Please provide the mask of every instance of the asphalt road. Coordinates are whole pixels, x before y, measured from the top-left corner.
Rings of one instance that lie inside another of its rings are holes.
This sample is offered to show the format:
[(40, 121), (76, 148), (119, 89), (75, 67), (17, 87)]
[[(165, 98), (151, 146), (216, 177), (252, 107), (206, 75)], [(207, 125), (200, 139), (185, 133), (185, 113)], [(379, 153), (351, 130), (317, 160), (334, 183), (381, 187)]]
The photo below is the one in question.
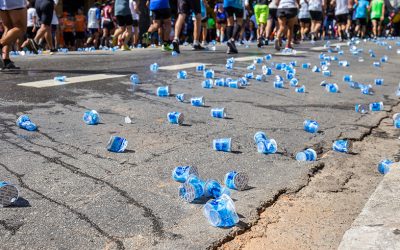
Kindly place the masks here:
[[(218, 77), (235, 77), (243, 75), (251, 61), (236, 62), (234, 71), (225, 71), (226, 49), (218, 46), (216, 51), (194, 52), (184, 50), (181, 56), (175, 57), (155, 49), (138, 49), (131, 52), (94, 52), (15, 57), (15, 63), (23, 68), (18, 72), (0, 73), (0, 179), (18, 184), (21, 198), (16, 206), (0, 209), (0, 243), (2, 249), (115, 249), (201, 249), (212, 246), (257, 219), (259, 209), (269, 205), (280, 194), (297, 190), (307, 185), (310, 175), (323, 166), (323, 159), (311, 164), (297, 163), (294, 158), (295, 153), (311, 145), (321, 155), (329, 150), (335, 138), (360, 139), (385, 116), (385, 111), (362, 116), (354, 111), (354, 104), (383, 101), (387, 111), (400, 102), (394, 92), (398, 83), (400, 55), (396, 54), (397, 47), (392, 40), (393, 51), (374, 44), (361, 42), (363, 62), (358, 62), (358, 56), (350, 55), (347, 45), (343, 47), (344, 55), (338, 57), (350, 61), (350, 68), (338, 67), (337, 62), (331, 62), (332, 78), (297, 67), (297, 77), (307, 90), (305, 94), (295, 93), (294, 88), (276, 89), (272, 86), (273, 75), (265, 82), (250, 81), (250, 86), (243, 89), (222, 88), (204, 89), (200, 85), (204, 77), (192, 67), (188, 69), (188, 80), (176, 80), (176, 70), (161, 70), (157, 73), (151, 73), (148, 66), (156, 61), (161, 67), (189, 63), (208, 63)], [(202, 213), (202, 203), (188, 204), (179, 199), (177, 191), (179, 184), (171, 180), (171, 171), (178, 165), (192, 165), (198, 167), (201, 177), (222, 180), (225, 173), (231, 170), (246, 171), (249, 176), (250, 190), (232, 193), (241, 222), (234, 229), (221, 229), (210, 226)], [(297, 60), (298, 64), (306, 62), (319, 65), (319, 51), (309, 49), (313, 46), (307, 42), (296, 49), (301, 53), (291, 57), (275, 55), (271, 47), (261, 50), (253, 45), (249, 48), (239, 47), (240, 53), (234, 57), (262, 56), (269, 52), (273, 54), (272, 62), (286, 62)], [(57, 75), (72, 77), (103, 73), (127, 75), (123, 77), (42, 88), (17, 86), (17, 84), (50, 79)], [(174, 97), (162, 98), (155, 95), (156, 87), (169, 84), (173, 94), (181, 93), (205, 97), (206, 107), (200, 108), (177, 102)], [(359, 90), (351, 89), (342, 80), (343, 74), (352, 74), (356, 81), (373, 84), (373, 79), (379, 77), (386, 79), (384, 85), (375, 87), (376, 93), (370, 96), (362, 95)], [(273, 155), (258, 154), (252, 136), (260, 129), (278, 142), (278, 153)], [(120, 154), (108, 152), (105, 147), (111, 135), (124, 136), (128, 141), (128, 151)], [(39, 132), (27, 132), (16, 127), (15, 121), (20, 114), (28, 114), (39, 127)], [(216, 152), (212, 150), (212, 139), (232, 137), (233, 153)], [(89, 109), (96, 109), (102, 117), (102, 123), (96, 126), (86, 126), (82, 120), (82, 114)], [(302, 124), (305, 119), (315, 119), (320, 123), (321, 132), (314, 135), (303, 131)], [(168, 123), (166, 116), (171, 111), (181, 111), (185, 117), (185, 126), (175, 126)], [(328, 93), (318, 84), (325, 79), (338, 83), (341, 92), (336, 94)], [(211, 107), (226, 107), (230, 119), (215, 119), (210, 117)], [(136, 72), (143, 83), (133, 88), (128, 76)], [(389, 61), (378, 68), (371, 65), (383, 55), (389, 55)], [(370, 58), (367, 52), (371, 47), (378, 57)], [(124, 124), (124, 116), (131, 116), (132, 124)], [(333, 157), (352, 157), (336, 153)], [(255, 72), (262, 72), (259, 64)]]

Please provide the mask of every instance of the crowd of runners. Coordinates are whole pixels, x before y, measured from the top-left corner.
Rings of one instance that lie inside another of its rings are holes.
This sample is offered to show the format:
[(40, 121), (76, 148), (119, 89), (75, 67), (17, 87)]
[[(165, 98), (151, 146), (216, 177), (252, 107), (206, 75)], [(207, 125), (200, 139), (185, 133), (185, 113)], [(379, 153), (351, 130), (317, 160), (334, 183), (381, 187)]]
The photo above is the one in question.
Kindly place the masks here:
[[(0, 11), (2, 39), (0, 41), (0, 47), (3, 52), (2, 56), (5, 68), (15, 67), (7, 55), (10, 50), (29, 50), (35, 52), (43, 48), (55, 53), (61, 47), (73, 50), (85, 47), (113, 47), (118, 46), (125, 51), (138, 46), (145, 47), (151, 45), (161, 46), (163, 50), (180, 53), (180, 45), (185, 42), (192, 44), (193, 50), (202, 50), (211, 41), (227, 44), (227, 54), (237, 53), (236, 43), (257, 42), (258, 48), (273, 42), (277, 51), (283, 46), (282, 39), (286, 40), (285, 46), (289, 49), (302, 40), (337, 39), (343, 40), (354, 37), (367, 38), (376, 38), (380, 36), (398, 35), (400, 23), (400, 1), (396, 0), (118, 0), (96, 3), (86, 12), (79, 8), (75, 13), (64, 12), (59, 16), (55, 10), (59, 0), (1, 0)], [(139, 30), (139, 27), (143, 28), (150, 20), (150, 25), (147, 30)]]

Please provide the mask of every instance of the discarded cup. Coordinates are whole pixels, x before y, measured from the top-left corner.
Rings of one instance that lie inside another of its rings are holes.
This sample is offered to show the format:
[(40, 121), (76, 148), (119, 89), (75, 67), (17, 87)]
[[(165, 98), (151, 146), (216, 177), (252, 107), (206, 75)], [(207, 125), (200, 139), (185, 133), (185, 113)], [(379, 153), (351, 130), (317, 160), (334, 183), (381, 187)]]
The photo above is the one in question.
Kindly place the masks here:
[(323, 70), (322, 73), (324, 76), (330, 77), (331, 75), (331, 71), (327, 70)]
[(400, 128), (400, 113), (397, 113), (393, 115), (394, 127), (396, 128)]
[(211, 225), (215, 227), (233, 227), (239, 222), (239, 218), (236, 212), (232, 199), (227, 195), (223, 194), (220, 198), (208, 201), (203, 208), (203, 213), (206, 218)]
[(56, 76), (55, 78), (54, 76), (54, 81), (61, 82), (65, 82), (67, 78), (66, 76)]
[(382, 111), (384, 108), (383, 102), (377, 102), (369, 104), (370, 111)]
[(290, 86), (294, 87), (298, 86), (299, 81), (298, 80), (297, 78), (292, 78), (290, 81)]
[(271, 60), (272, 59), (272, 55), (271, 54), (267, 54), (265, 57), (265, 60)]
[(111, 137), (107, 145), (107, 150), (111, 152), (120, 153), (124, 152), (128, 144), (128, 142), (125, 138), (116, 136), (111, 136)]
[(217, 180), (210, 179), (205, 182), (205, 186), (204, 188), (205, 192), (205, 196), (208, 197), (218, 198), (225, 194), (229, 196), (230, 196), (230, 191), (226, 188), (221, 185)]
[(333, 83), (327, 83), (325, 87), (328, 92), (333, 93), (337, 93), (339, 92), (339, 88), (337, 84)]
[(176, 94), (176, 99), (180, 102), (184, 102), (186, 99), (186, 95), (183, 93), (179, 94)]
[(198, 71), (204, 71), (205, 69), (205, 65), (203, 64), (198, 65), (196, 67), (196, 71), (200, 72)]
[(227, 84), (224, 78), (218, 78), (220, 79), (216, 79), (214, 83), (216, 86), (225, 87), (227, 86)]
[(303, 63), (302, 66), (303, 69), (307, 69), (311, 68), (311, 64), (309, 63)]
[(284, 88), (284, 84), (283, 81), (274, 81), (274, 88)]
[(383, 175), (387, 174), (390, 170), (391, 166), (394, 162), (388, 159), (384, 159), (386, 160), (382, 160), (378, 165), (378, 169), (379, 173), (383, 174)]
[(292, 73), (287, 73), (286, 76), (287, 79), (290, 80), (294, 78), (294, 74)]
[(317, 121), (311, 120), (305, 120), (303, 123), (304, 130), (307, 132), (312, 133), (317, 133), (319, 129), (319, 125)]
[(184, 118), (183, 114), (178, 112), (171, 112), (169, 113), (168, 113), (167, 117), (169, 122), (172, 124), (182, 125)]
[(213, 148), (216, 152), (217, 151), (231, 152), (231, 138), (224, 138), (220, 139), (214, 139), (213, 142)]
[(269, 154), (273, 154), (277, 152), (277, 144), (275, 140), (273, 139), (266, 139), (264, 140), (259, 140), (257, 143), (257, 149), (258, 153)]
[(271, 70), (273, 69), (264, 65), (262, 68), (262, 71), (264, 75), (272, 75), (273, 71)]
[(226, 117), (226, 113), (225, 108), (215, 108), (211, 109), (211, 116), (215, 118), (224, 118)]
[(227, 59), (227, 63), (232, 64), (236, 63), (235, 62), (235, 58), (232, 57)]
[(16, 124), (17, 126), (28, 131), (36, 131), (37, 129), (37, 125), (30, 120), (29, 116), (25, 115), (22, 115), (17, 119)]
[(249, 73), (246, 73), (245, 76), (246, 79), (253, 79), (254, 77), (254, 76), (253, 72)]
[(200, 183), (201, 182), (190, 183), (186, 182), (180, 186), (178, 190), (179, 192), (179, 197), (190, 203), (197, 199), (201, 198), (204, 194), (204, 184)]
[(96, 110), (92, 110), (90, 111), (86, 111), (83, 116), (83, 120), (86, 124), (91, 125), (97, 125), (100, 121), (100, 116)]
[(234, 81), (230, 81), (228, 82), (228, 86), (229, 88), (233, 88), (240, 89), (242, 87), (239, 81), (237, 80), (232, 80)]
[(215, 74), (214, 71), (215, 70), (209, 69), (208, 69), (204, 71), (204, 77), (207, 79), (213, 79)]
[(351, 82), (352, 80), (352, 75), (344, 75), (343, 80), (343, 81), (347, 82)]
[(256, 132), (256, 133), (253, 138), (254, 138), (255, 143), (257, 143), (262, 140), (266, 140), (268, 139), (265, 133), (261, 131), (260, 131)]
[(250, 64), (247, 68), (247, 70), (253, 71), (256, 70), (256, 67), (253, 63), (251, 66)]
[(347, 140), (338, 140), (334, 141), (332, 148), (334, 151), (346, 153), (350, 153), (352, 150), (352, 145), (351, 141)]
[(384, 81), (384, 79), (380, 78), (378, 78), (374, 80), (375, 85), (383, 85)]
[(179, 71), (177, 74), (177, 79), (187, 79), (187, 72), (185, 71)]
[(159, 69), (159, 65), (156, 63), (150, 65), (150, 70), (153, 72), (157, 72)]
[(258, 81), (264, 81), (265, 78), (264, 75), (256, 75), (255, 79)]
[(355, 111), (359, 113), (364, 114), (368, 113), (369, 109), (369, 106), (368, 105), (360, 104), (356, 104), (355, 107)]
[(140, 80), (138, 75), (137, 74), (133, 74), (130, 76), (130, 80), (132, 84), (140, 84)]
[(169, 86), (160, 86), (162, 87), (158, 87), (156, 93), (157, 91), (157, 96), (162, 97), (168, 97), (170, 95)]
[(227, 70), (232, 70), (234, 66), (232, 63), (227, 63), (225, 66)]
[(183, 183), (187, 181), (188, 177), (193, 174), (194, 175), (198, 176), (198, 170), (196, 167), (192, 166), (177, 166), (179, 167), (175, 167), (175, 168), (172, 172), (172, 177), (175, 181)]
[(261, 64), (263, 61), (263, 57), (258, 57), (253, 60), (254, 64)]
[(213, 80), (211, 79), (207, 79), (203, 81), (202, 82), (202, 88), (206, 88), (209, 89), (213, 88)]
[(305, 150), (296, 154), (296, 160), (299, 161), (315, 161), (317, 158), (317, 154), (314, 149), (309, 148)]
[(126, 116), (124, 120), (126, 124), (131, 124), (132, 122), (132, 121), (129, 116)]
[(359, 88), (361, 89), (361, 93), (367, 95), (373, 95), (374, 92), (372, 86), (370, 85), (363, 85)]
[(295, 92), (300, 93), (305, 93), (305, 87), (303, 84), (301, 87), (297, 87), (295, 88)]
[(380, 67), (381, 65), (381, 63), (379, 62), (373, 62), (373, 66), (376, 67)]
[(318, 66), (314, 66), (312, 69), (312, 73), (313, 72), (317, 73), (321, 71), (321, 70)]
[(19, 196), (19, 194), (18, 190), (15, 185), (9, 183), (4, 181), (0, 181), (0, 207), (4, 207), (9, 206), (17, 200), (18, 200)]
[(224, 178), (224, 182), (227, 187), (231, 189), (239, 190), (243, 190), (247, 188), (248, 184), (248, 176), (246, 173), (242, 172), (231, 171), (227, 173)]
[(205, 105), (205, 102), (204, 97), (195, 97), (191, 98), (191, 105), (193, 106), (200, 107)]

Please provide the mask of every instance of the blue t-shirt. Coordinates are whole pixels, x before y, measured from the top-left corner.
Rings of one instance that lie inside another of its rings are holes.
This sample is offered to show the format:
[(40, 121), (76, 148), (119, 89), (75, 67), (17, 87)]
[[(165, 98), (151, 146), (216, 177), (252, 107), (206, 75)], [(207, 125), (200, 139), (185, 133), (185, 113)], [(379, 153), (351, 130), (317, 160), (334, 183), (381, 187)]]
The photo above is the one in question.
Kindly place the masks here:
[(206, 7), (203, 0), (200, 0), (201, 8), (201, 13), (202, 19), (206, 18), (207, 16), (207, 12), (206, 14), (207, 10), (206, 12)]
[(369, 3), (367, 0), (360, 0), (356, 8), (355, 18), (367, 18), (367, 14), (368, 12), (367, 10)]
[(243, 9), (243, 5), (242, 0), (224, 0), (224, 8), (231, 7), (233, 7), (239, 9)]
[(169, 2), (169, 0), (150, 0), (150, 7), (149, 5), (150, 10), (167, 9), (171, 8), (170, 7)]

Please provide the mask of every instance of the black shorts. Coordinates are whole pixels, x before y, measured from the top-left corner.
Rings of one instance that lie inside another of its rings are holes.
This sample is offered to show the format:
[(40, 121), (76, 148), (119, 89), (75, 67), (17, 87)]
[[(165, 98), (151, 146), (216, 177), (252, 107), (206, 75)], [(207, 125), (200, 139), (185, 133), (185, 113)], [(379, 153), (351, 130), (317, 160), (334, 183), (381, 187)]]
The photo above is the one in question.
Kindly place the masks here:
[(90, 28), (89, 30), (89, 34), (92, 36), (99, 32), (100, 31), (96, 28)]
[(244, 10), (242, 9), (231, 7), (226, 7), (225, 10), (226, 12), (228, 17), (233, 17), (234, 14), (236, 18), (243, 18), (244, 14)]
[(357, 18), (356, 23), (358, 24), (356, 25), (362, 26), (366, 26), (367, 24), (367, 19), (365, 18)]
[(201, 6), (200, 1), (194, 0), (178, 0), (178, 13), (181, 14), (185, 14), (189, 15), (191, 12), (192, 11), (195, 15), (200, 14), (201, 14)]
[(134, 27), (138, 27), (139, 25), (139, 21), (137, 20), (133, 20), (133, 22), (132, 26)]
[(335, 17), (338, 24), (343, 24), (347, 23), (348, 18), (348, 14), (339, 14), (341, 15), (336, 15)]
[(297, 16), (298, 10), (297, 8), (282, 8), (277, 10), (277, 14), (278, 18), (282, 18), (291, 19)]
[(316, 21), (321, 21), (321, 23), (323, 19), (323, 15), (322, 11), (309, 11), (311, 18), (311, 20)]
[(133, 18), (131, 14), (129, 15), (124, 15), (126, 16), (118, 15), (117, 14), (116, 18), (118, 26), (122, 27), (127, 26), (131, 26), (133, 23)]
[(40, 21), (40, 23), (45, 25), (50, 26), (53, 18), (54, 5), (54, 1), (52, 0), (36, 0), (35, 4), (35, 8)]
[(348, 18), (348, 20), (352, 21), (351, 20), (353, 19), (353, 15), (354, 9), (349, 9)]
[(171, 18), (171, 9), (169, 8), (164, 8), (166, 9), (162, 9), (152, 10), (152, 14), (153, 20), (165, 20)]
[(63, 32), (63, 36), (65, 45), (74, 45), (74, 43), (75, 37), (73, 32)]
[(85, 39), (85, 32), (76, 32), (75, 37), (76, 39), (80, 39), (81, 40)]
[(298, 20), (302, 23), (309, 24), (311, 23), (311, 19), (309, 18), (301, 18)]
[(27, 27), (26, 38), (33, 39), (35, 37), (36, 33), (36, 30), (34, 33), (33, 30), (34, 27)]
[(114, 23), (111, 21), (107, 20), (103, 20), (102, 25), (102, 29), (112, 30), (114, 27)]
[(273, 9), (269, 9), (269, 14), (268, 19), (271, 20), (277, 20), (277, 9), (275, 8), (271, 8)]

